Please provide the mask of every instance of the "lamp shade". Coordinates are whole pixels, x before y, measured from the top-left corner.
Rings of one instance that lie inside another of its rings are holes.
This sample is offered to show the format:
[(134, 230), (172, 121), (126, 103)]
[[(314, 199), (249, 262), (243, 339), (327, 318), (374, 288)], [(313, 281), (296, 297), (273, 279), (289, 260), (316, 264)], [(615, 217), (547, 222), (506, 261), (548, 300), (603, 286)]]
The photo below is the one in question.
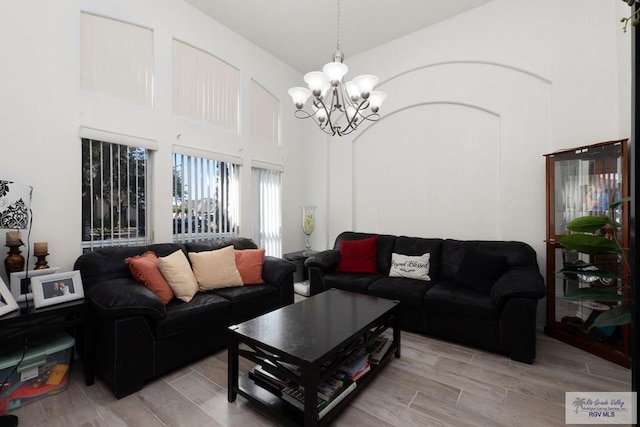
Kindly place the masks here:
[(378, 77), (371, 75), (361, 75), (354, 78), (353, 82), (358, 88), (361, 97), (366, 99), (375, 86), (378, 82)]
[(387, 93), (382, 91), (372, 91), (370, 95), (369, 101), (371, 107), (374, 112), (378, 110), (384, 101), (387, 97)]
[(359, 90), (357, 86), (353, 81), (348, 81), (350, 82), (345, 83), (345, 85), (347, 92), (349, 96), (353, 102), (357, 102), (359, 98)]
[(315, 114), (319, 122), (321, 123), (327, 120), (327, 115), (325, 109), (321, 107), (322, 108), (316, 108)]
[(0, 180), (0, 228), (5, 229), (27, 229), (29, 222), (29, 214), (33, 187), (26, 185), (16, 184), (11, 181), (6, 181)]
[(348, 65), (338, 62), (330, 62), (325, 64), (323, 68), (323, 72), (327, 75), (329, 79), (332, 83), (341, 81), (343, 77), (347, 74), (348, 70)]
[(293, 87), (288, 90), (288, 94), (292, 97), (293, 102), (296, 106), (299, 109), (303, 108), (304, 105), (311, 94), (311, 92), (309, 89), (301, 87)]
[(329, 82), (329, 77), (325, 73), (318, 71), (308, 72), (304, 77), (304, 80), (307, 84), (309, 88), (313, 93), (314, 96), (319, 96), (324, 88)]

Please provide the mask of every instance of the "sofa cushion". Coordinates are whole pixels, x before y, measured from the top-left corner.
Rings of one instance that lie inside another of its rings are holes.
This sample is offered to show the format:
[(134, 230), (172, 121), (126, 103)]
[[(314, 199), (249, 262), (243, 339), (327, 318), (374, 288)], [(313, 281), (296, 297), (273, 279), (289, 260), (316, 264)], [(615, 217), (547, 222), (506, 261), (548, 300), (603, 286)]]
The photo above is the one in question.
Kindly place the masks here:
[(391, 268), (389, 273), (389, 277), (402, 277), (419, 280), (428, 281), (430, 280), (429, 272), (430, 266), (430, 254), (426, 253), (420, 256), (412, 256), (394, 253), (392, 253), (392, 257)]
[(440, 281), (432, 285), (425, 294), (424, 303), (426, 313), (443, 313), (449, 315), (453, 315), (460, 318), (494, 320), (499, 318), (500, 314), (500, 310), (492, 301), (490, 295), (474, 291), (451, 282), (446, 282)]
[(165, 305), (175, 296), (166, 280), (160, 271), (157, 264), (158, 259), (154, 252), (148, 251), (143, 254), (126, 258), (125, 261), (129, 266), (131, 272), (136, 281), (143, 284), (157, 295)]
[(238, 286), (242, 286), (243, 282), (236, 266), (234, 250), (232, 246), (228, 246), (221, 249), (209, 251), (197, 252), (189, 252), (189, 257), (193, 269), (193, 273), (197, 281), (199, 290), (204, 291), (228, 287)]
[(185, 245), (187, 252), (200, 252), (220, 249), (229, 246), (233, 246), (236, 250), (249, 249), (257, 249), (257, 245), (249, 238), (237, 237), (226, 237), (222, 238), (199, 242), (193, 242), (185, 243)]
[(167, 256), (158, 258), (158, 266), (163, 275), (177, 298), (185, 302), (189, 302), (198, 290), (198, 284), (188, 261), (182, 250), (178, 250)]
[(461, 264), (455, 277), (454, 282), (459, 285), (481, 293), (488, 293), (495, 282), (503, 275), (506, 270), (507, 259), (505, 256), (488, 254), (471, 250), (467, 250)]
[(343, 232), (337, 236), (333, 250), (339, 250), (341, 241), (346, 241), (360, 240), (376, 236), (378, 237), (377, 248), (377, 272), (387, 275), (390, 269), (391, 257), (392, 250), (397, 236), (383, 234), (379, 234), (355, 232), (347, 231), (349, 232)]
[(373, 282), (367, 289), (367, 293), (374, 296), (389, 299), (401, 301), (402, 305), (409, 307), (422, 308), (424, 304), (424, 299), (425, 293), (432, 287), (432, 282), (407, 278), (398, 278), (384, 277)]
[(234, 287), (214, 290), (212, 292), (232, 302), (230, 322), (232, 324), (244, 321), (269, 311), (273, 310), (280, 298), (280, 290), (278, 287), (265, 284), (261, 285)]
[(383, 277), (382, 275), (363, 273), (335, 273), (329, 272), (324, 274), (323, 279), (324, 285), (326, 289), (335, 288), (360, 293), (367, 294), (367, 289), (371, 283)]
[(436, 238), (419, 238), (415, 237), (399, 236), (395, 240), (392, 252), (412, 256), (422, 255), (426, 253), (430, 253), (430, 262), (429, 275), (432, 280), (438, 280), (440, 267), (442, 246), (444, 240)]
[(377, 248), (378, 236), (374, 236), (366, 239), (352, 241), (344, 240), (339, 243), (340, 256), (340, 260), (337, 268), (337, 272), (363, 273), (377, 273)]
[(209, 292), (199, 292), (193, 296), (188, 304), (175, 299), (166, 305), (166, 318), (156, 322), (155, 327), (155, 334), (157, 339), (165, 338), (192, 330), (201, 329), (205, 325), (210, 324), (223, 323), (228, 324), (231, 311), (231, 303), (227, 299)]
[(245, 250), (235, 250), (235, 259), (236, 265), (242, 279), (243, 285), (263, 284), (264, 282), (262, 275), (265, 255), (265, 249), (247, 249)]

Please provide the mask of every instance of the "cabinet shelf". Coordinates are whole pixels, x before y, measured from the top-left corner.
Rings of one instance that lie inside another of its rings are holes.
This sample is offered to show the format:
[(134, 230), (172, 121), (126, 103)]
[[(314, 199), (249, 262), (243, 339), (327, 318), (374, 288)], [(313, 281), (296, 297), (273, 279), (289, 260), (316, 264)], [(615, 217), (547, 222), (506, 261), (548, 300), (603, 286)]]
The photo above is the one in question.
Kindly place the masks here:
[[(589, 328), (598, 315), (618, 305), (620, 301), (608, 301), (618, 298), (595, 294), (592, 300), (583, 300), (567, 297), (568, 292), (591, 288), (599, 292), (611, 292), (624, 298), (630, 294), (628, 283), (619, 279), (615, 260), (606, 266), (607, 258), (566, 251), (559, 242), (567, 233), (567, 224), (575, 218), (585, 216), (611, 216), (620, 226), (616, 237), (624, 249), (629, 246), (628, 229), (628, 214), (625, 204), (620, 205), (612, 212), (608, 207), (610, 203), (621, 199), (628, 194), (628, 162), (627, 158), (628, 140), (622, 139), (560, 151), (545, 155), (546, 161), (547, 225), (546, 229), (547, 263), (547, 322), (544, 330), (546, 334), (626, 367), (630, 367), (629, 327), (624, 325), (601, 328)], [(590, 279), (579, 274), (566, 275), (558, 272), (565, 266), (581, 262), (597, 264), (598, 268), (612, 272), (615, 277)]]

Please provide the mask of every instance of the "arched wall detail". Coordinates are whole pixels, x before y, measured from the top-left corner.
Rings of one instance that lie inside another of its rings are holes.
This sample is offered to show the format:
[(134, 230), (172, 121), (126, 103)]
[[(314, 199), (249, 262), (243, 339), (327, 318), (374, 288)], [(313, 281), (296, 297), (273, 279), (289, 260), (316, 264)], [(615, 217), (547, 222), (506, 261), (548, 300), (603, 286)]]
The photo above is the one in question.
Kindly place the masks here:
[[(383, 106), (380, 119), (355, 133), (350, 144), (332, 141), (329, 148), (329, 202), (332, 218), (340, 217), (329, 234), (333, 236), (347, 229), (362, 231), (430, 237), (522, 240), (532, 244), (538, 253), (540, 262), (544, 261), (544, 155), (552, 148), (552, 82), (544, 77), (522, 69), (494, 62), (461, 60), (434, 63), (399, 72), (377, 86), (390, 94)], [(429, 198), (447, 204), (446, 208), (429, 202)], [(350, 193), (345, 187), (344, 183), (351, 183)]]

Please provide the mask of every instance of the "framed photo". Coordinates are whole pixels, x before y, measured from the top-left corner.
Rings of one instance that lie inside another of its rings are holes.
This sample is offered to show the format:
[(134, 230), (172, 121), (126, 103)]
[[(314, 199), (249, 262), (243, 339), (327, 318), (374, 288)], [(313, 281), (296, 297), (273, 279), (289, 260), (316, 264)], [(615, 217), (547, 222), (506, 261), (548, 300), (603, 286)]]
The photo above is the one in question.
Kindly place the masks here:
[(18, 309), (18, 305), (8, 288), (2, 279), (0, 277), (0, 316), (4, 315)]
[(61, 268), (59, 266), (45, 269), (24, 271), (12, 273), (10, 275), (10, 281), (11, 293), (17, 302), (21, 302), (34, 299), (31, 289), (31, 278), (42, 275), (47, 275), (55, 273)]
[(84, 292), (80, 272), (76, 271), (32, 277), (31, 282), (34, 304), (36, 308), (48, 306), (74, 300), (84, 298)]

